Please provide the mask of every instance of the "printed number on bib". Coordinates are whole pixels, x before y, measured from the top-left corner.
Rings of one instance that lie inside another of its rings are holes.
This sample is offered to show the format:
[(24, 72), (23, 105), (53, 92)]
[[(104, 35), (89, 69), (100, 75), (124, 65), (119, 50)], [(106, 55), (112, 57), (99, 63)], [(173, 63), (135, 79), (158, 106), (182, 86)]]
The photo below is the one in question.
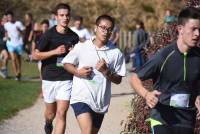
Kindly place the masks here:
[(88, 84), (89, 84), (91, 88), (92, 86), (92, 89), (101, 89), (103, 85), (103, 82), (105, 78), (104, 77), (100, 72), (95, 69), (94, 68), (93, 73), (91, 76), (90, 80), (88, 80)]
[(173, 94), (170, 99), (170, 106), (180, 108), (185, 108), (189, 107), (190, 94)]
[(62, 67), (65, 66), (61, 63), (63, 59), (63, 57), (58, 57), (57, 59), (56, 66), (58, 67)]

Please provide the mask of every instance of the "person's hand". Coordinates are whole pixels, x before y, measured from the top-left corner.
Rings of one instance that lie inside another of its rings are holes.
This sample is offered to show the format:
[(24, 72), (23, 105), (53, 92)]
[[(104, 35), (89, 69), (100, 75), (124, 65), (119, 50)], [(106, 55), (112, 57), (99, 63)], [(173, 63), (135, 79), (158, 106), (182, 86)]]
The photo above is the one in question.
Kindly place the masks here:
[(33, 61), (34, 60), (36, 60), (36, 52), (35, 51), (37, 50), (31, 52), (31, 53)]
[(96, 69), (102, 73), (105, 74), (108, 69), (107, 64), (106, 66), (106, 61), (103, 59), (102, 59), (98, 61), (96, 65)]
[(77, 73), (78, 77), (85, 78), (90, 78), (90, 76), (92, 72), (93, 68), (92, 70), (92, 67), (86, 66), (84, 67), (83, 67), (77, 70)]
[(197, 119), (200, 120), (200, 95), (198, 96), (197, 96), (195, 101), (195, 105), (197, 109)]
[(158, 98), (161, 94), (162, 93), (156, 90), (153, 91), (149, 92), (151, 91), (147, 91), (144, 97), (148, 106), (151, 108), (154, 108), (158, 102)]
[(62, 45), (58, 47), (55, 49), (55, 54), (58, 55), (64, 54), (66, 51), (66, 49), (64, 45)]

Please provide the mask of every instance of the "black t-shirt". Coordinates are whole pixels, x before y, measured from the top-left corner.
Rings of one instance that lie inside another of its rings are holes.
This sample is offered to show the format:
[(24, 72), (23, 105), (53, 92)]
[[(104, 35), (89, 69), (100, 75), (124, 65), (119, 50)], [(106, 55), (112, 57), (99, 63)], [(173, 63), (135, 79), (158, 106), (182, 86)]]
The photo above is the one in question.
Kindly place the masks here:
[[(55, 49), (59, 46), (64, 44), (66, 47), (67, 48), (68, 48), (78, 43), (79, 39), (78, 35), (68, 28), (67, 32), (64, 34), (58, 33), (56, 29), (56, 26), (54, 26), (45, 33), (40, 39), (38, 45), (36, 45), (36, 47), (39, 51), (44, 52), (46, 52)], [(60, 63), (63, 58), (67, 55), (69, 51), (62, 55), (56, 55), (44, 60), (42, 60), (42, 76), (43, 80), (56, 81), (72, 80), (72, 74), (68, 73), (61, 65)]]
[(33, 23), (32, 22), (28, 24), (28, 26), (27, 24), (25, 28), (24, 39), (24, 44), (25, 44), (29, 43), (28, 39), (31, 31), (32, 31), (33, 27)]
[(35, 45), (39, 44), (40, 38), (42, 37), (43, 33), (42, 31), (34, 31), (33, 34), (33, 39), (32, 40), (37, 44)]
[(4, 26), (0, 25), (0, 50), (5, 49), (7, 49), (6, 44), (5, 40), (4, 42), (3, 39), (5, 36), (5, 31)]
[[(200, 79), (200, 58), (198, 49), (193, 48), (185, 55), (180, 52), (178, 48), (176, 43), (172, 43), (172, 44), (163, 49), (152, 57), (137, 73), (139, 78), (142, 80), (153, 79), (154, 83), (154, 88), (162, 93), (159, 97), (159, 102), (157, 106), (153, 109), (151, 113), (151, 117), (160, 121), (165, 124), (181, 126), (192, 127), (194, 126), (195, 118), (195, 110), (196, 112), (194, 101), (195, 103), (196, 96), (200, 94), (198, 83)], [(170, 105), (170, 99), (173, 94), (190, 94), (189, 104), (189, 108), (175, 108)]]

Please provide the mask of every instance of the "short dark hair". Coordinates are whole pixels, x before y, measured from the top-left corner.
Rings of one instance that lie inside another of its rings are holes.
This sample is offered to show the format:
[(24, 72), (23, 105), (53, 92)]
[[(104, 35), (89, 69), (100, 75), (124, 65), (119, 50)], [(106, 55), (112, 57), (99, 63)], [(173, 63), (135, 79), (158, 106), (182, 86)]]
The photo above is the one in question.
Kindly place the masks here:
[(8, 11), (4, 14), (7, 15), (15, 16), (14, 15), (14, 13), (12, 11)]
[(186, 8), (180, 11), (182, 12), (179, 13), (178, 20), (178, 25), (184, 25), (188, 20), (189, 19), (200, 19), (200, 9), (193, 7), (188, 7)]
[(83, 21), (83, 17), (81, 16), (77, 16), (79, 15), (73, 17), (74, 21), (78, 21), (82, 22)]
[(43, 19), (45, 20), (42, 20), (40, 24), (43, 25), (43, 24), (47, 24), (49, 27), (49, 21), (47, 19)]
[(115, 19), (112, 17), (108, 15), (105, 14), (100, 16), (96, 19), (96, 25), (98, 26), (102, 20), (107, 20), (111, 22), (112, 24), (112, 28), (114, 28), (115, 23)]
[(25, 14), (28, 15), (32, 20), (33, 18), (33, 17), (32, 13), (28, 12)]
[(138, 21), (135, 23), (141, 27), (139, 28), (145, 29), (144, 22), (142, 21)]
[(54, 12), (55, 15), (57, 15), (57, 11), (60, 9), (67, 9), (70, 13), (71, 9), (70, 6), (68, 4), (64, 3), (61, 3), (57, 4), (53, 12)]

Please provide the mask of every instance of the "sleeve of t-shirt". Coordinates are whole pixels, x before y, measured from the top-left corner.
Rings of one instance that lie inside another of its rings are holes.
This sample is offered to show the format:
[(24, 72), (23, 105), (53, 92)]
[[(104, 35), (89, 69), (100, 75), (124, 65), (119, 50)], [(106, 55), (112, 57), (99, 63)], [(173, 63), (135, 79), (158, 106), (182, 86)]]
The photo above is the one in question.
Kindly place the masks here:
[(78, 65), (79, 61), (77, 60), (79, 59), (80, 47), (81, 47), (80, 44), (76, 44), (74, 48), (66, 55), (62, 61), (63, 64), (68, 63), (75, 65)]
[(151, 57), (153, 58), (151, 58), (141, 67), (142, 68), (137, 71), (136, 72), (138, 76), (141, 80), (145, 80), (153, 78), (156, 78), (159, 74), (160, 76), (160, 69), (162, 65), (163, 61), (162, 58), (163, 60), (161, 53), (163, 52), (158, 52), (153, 56)]
[(5, 31), (7, 31), (7, 27), (8, 23), (5, 23), (4, 26)]
[(76, 33), (76, 37), (74, 37), (74, 41), (73, 44), (76, 45), (79, 41), (79, 37)]
[(48, 37), (46, 33), (44, 34), (43, 34), (39, 40), (38, 44), (36, 45), (36, 49), (37, 49), (42, 52), (44, 51), (48, 51), (46, 50), (48, 43)]
[(25, 28), (23, 24), (19, 21), (15, 22), (17, 23), (17, 27), (22, 31), (26, 29)]
[(91, 39), (91, 35), (87, 29), (85, 29), (85, 38), (88, 39), (86, 40)]
[(115, 65), (114, 66), (114, 72), (119, 75), (121, 76), (125, 76), (126, 74), (126, 70), (125, 59), (122, 53), (120, 52), (117, 58), (117, 61)]

